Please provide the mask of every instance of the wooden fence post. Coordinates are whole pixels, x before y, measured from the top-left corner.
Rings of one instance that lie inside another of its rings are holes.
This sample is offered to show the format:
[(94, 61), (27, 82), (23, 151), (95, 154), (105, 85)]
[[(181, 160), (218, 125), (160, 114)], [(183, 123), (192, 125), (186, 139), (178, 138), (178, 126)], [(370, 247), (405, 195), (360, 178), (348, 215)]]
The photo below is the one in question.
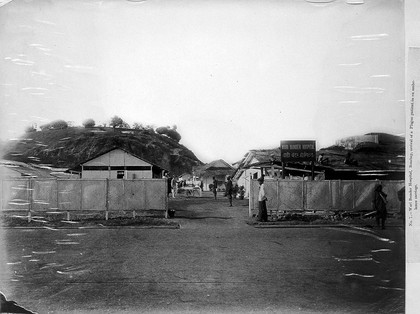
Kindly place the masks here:
[(305, 211), (305, 205), (306, 207), (305, 202), (306, 204), (305, 199), (306, 193), (305, 188), (306, 184), (305, 186), (305, 182), (306, 181), (302, 180), (302, 210)]
[(145, 179), (142, 180), (142, 181), (144, 201), (144, 208), (146, 212), (148, 210), (148, 206), (147, 191), (146, 186), (147, 188), (147, 183), (146, 185), (147, 180)]
[(123, 211), (125, 214), (126, 207), (127, 209), (126, 195), (125, 180), (126, 179), (122, 179), (123, 187)]
[(109, 202), (109, 180), (110, 179), (106, 178), (106, 187), (105, 204), (105, 220), (108, 220)]
[[(82, 212), (83, 210), (83, 181), (84, 183), (83, 179), (78, 181), (80, 181), (80, 194), (79, 211)], [(70, 218), (70, 211), (67, 211), (67, 219), (69, 222)], [(77, 212), (76, 213), (77, 215)]]
[(329, 187), (329, 206), (327, 210), (327, 214), (329, 218), (330, 214), (330, 213), (333, 207), (333, 203), (332, 188), (332, 182), (331, 180), (327, 181), (329, 182), (328, 189)]
[(28, 185), (28, 196), (29, 200), (28, 213), (28, 222), (31, 222), (31, 215), (33, 203), (33, 190), (32, 186), (33, 186), (32, 182), (32, 178), (29, 178)]
[(57, 204), (56, 209), (57, 207), (57, 211), (60, 211), (59, 195), (59, 189), (58, 178), (55, 179), (56, 187), (56, 199), (57, 203), (55, 204)]
[(281, 199), (279, 194), (280, 192), (280, 181), (278, 180), (276, 180), (276, 214), (279, 215), (280, 207), (280, 199)]
[(340, 179), (338, 182), (339, 186), (338, 197), (338, 209), (340, 213), (342, 210), (342, 183)]
[(252, 217), (253, 198), (253, 194), (252, 181), (252, 176), (250, 173), (249, 180), (249, 184), (250, 182), (249, 187), (250, 185), (249, 192), (249, 217)]
[[(136, 217), (136, 208), (133, 208), (132, 215), (134, 220)], [(129, 181), (132, 182), (134, 185), (133, 181), (134, 180)]]
[(133, 219), (137, 218), (136, 217), (136, 208), (133, 208), (132, 215), (133, 215)]
[(168, 190), (168, 185), (166, 179), (163, 179), (164, 183), (165, 200), (165, 217), (167, 220), (168, 216), (169, 207)]

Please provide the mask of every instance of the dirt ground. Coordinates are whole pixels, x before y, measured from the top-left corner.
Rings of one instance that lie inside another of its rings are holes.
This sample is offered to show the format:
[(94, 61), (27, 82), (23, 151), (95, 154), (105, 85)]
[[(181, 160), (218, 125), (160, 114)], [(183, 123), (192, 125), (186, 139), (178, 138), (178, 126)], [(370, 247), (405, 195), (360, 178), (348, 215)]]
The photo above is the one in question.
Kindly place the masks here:
[(176, 210), (175, 217), (171, 221), (179, 223), (180, 229), (108, 228), (104, 227), (88, 228), (84, 227), (47, 229), (7, 228), (0, 229), (0, 261), (0, 289), (7, 297), (30, 309), (42, 313), (262, 313), (404, 313), (405, 279), (405, 249), (403, 227), (391, 224), (385, 231), (373, 228), (331, 226), (286, 228), (249, 225), (247, 200), (234, 200), (234, 206), (229, 208), (226, 198), (212, 199), (209, 194), (202, 198), (184, 197), (170, 200), (169, 207)]

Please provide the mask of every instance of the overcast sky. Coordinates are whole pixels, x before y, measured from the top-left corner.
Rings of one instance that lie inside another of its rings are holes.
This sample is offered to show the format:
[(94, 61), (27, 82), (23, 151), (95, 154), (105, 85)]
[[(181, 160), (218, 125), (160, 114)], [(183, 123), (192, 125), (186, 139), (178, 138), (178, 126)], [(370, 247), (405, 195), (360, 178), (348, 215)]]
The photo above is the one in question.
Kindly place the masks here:
[(80, 126), (86, 118), (92, 118), (98, 123), (107, 122), (116, 114), (130, 124), (137, 122), (156, 126), (177, 125), (182, 138), (180, 143), (191, 149), (201, 161), (206, 162), (221, 158), (229, 162), (236, 162), (250, 149), (278, 147), (281, 140), (298, 139), (315, 139), (318, 149), (333, 144), (338, 138), (372, 132), (384, 132), (401, 135), (405, 133), (404, 90), (404, 26), (403, 1), (377, 0), (355, 5), (356, 0), (339, 0), (318, 4), (316, 0), (258, 1), (214, 0), (129, 1), (123, 0), (96, 1), (66, 0), (16, 0), (0, 2), (0, 134), (2, 139), (19, 137), (26, 126), (36, 123), (40, 125), (55, 119), (64, 119)]

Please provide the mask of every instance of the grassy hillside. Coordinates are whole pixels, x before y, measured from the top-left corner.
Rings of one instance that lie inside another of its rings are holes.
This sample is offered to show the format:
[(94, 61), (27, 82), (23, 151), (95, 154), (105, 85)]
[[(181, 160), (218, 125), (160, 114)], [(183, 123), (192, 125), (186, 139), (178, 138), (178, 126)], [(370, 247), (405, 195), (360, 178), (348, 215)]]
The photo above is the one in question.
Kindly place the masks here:
[(11, 141), (5, 145), (3, 159), (29, 163), (46, 164), (55, 167), (78, 169), (80, 163), (103, 153), (115, 147), (123, 148), (128, 151), (176, 174), (181, 174), (185, 172), (190, 172), (193, 166), (202, 164), (190, 150), (167, 136), (158, 134), (150, 130), (115, 129), (109, 128), (75, 128), (48, 130), (26, 133), (20, 140)]

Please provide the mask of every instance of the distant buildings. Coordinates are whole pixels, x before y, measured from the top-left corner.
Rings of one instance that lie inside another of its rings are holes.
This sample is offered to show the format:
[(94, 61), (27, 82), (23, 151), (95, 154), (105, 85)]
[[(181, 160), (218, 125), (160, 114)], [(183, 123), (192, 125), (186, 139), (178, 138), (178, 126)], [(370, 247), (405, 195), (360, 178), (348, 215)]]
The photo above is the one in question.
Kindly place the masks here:
[[(280, 148), (261, 150), (251, 150), (245, 154), (242, 160), (237, 163), (233, 179), (238, 185), (245, 187), (245, 198), (249, 195), (250, 179), (256, 179), (263, 175), (267, 178), (291, 180), (310, 180), (312, 176), (316, 180), (405, 180), (405, 141), (403, 137), (382, 133), (372, 133), (364, 135), (350, 137), (336, 141), (337, 145), (317, 151), (317, 156), (323, 154), (323, 160), (317, 162), (313, 165), (309, 162), (288, 162), (282, 163)], [(350, 155), (352, 162), (347, 162)]]
[(193, 169), (194, 176), (198, 178), (202, 181), (203, 185), (203, 190), (210, 190), (209, 186), (213, 183), (213, 176), (217, 180), (219, 189), (223, 186), (227, 176), (232, 176), (235, 169), (229, 164), (223, 160), (219, 159), (204, 165), (195, 167)]

